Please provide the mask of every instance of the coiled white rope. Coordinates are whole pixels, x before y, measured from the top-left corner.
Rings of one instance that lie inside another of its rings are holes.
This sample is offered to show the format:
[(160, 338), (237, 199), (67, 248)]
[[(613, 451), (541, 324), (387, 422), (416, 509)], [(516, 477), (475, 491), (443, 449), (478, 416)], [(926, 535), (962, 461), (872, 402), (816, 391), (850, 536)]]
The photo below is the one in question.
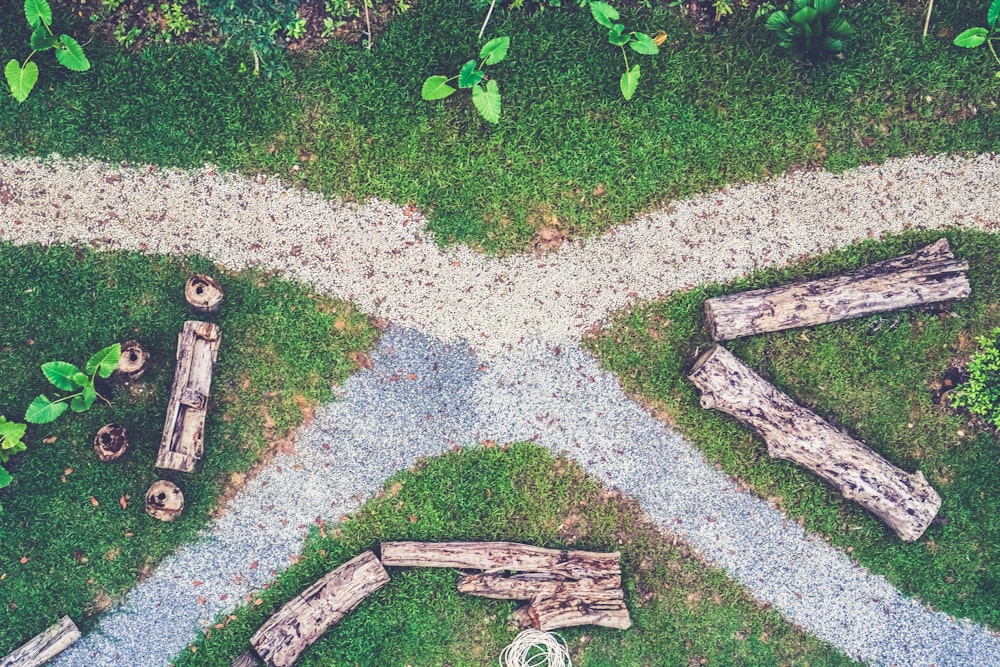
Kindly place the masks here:
[(500, 667), (572, 667), (572, 661), (566, 643), (559, 635), (534, 629), (528, 629), (519, 633), (510, 645), (501, 652), (499, 659)]

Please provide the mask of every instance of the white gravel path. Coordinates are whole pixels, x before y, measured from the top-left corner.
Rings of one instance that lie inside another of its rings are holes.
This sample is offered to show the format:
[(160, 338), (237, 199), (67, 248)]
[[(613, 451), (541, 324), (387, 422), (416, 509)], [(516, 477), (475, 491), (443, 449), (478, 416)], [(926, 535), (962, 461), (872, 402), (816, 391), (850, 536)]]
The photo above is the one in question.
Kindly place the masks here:
[[(639, 408), (574, 344), (583, 330), (639, 296), (649, 298), (707, 280), (726, 280), (768, 263), (783, 263), (867, 236), (916, 227), (961, 226), (1000, 230), (1000, 168), (996, 155), (972, 159), (914, 158), (837, 175), (800, 174), (674, 204), (590, 243), (539, 258), (488, 259), (462, 249), (443, 252), (421, 234), (422, 220), (386, 203), (347, 207), (309, 194), (232, 176), (121, 169), (91, 162), (0, 161), (0, 237), (20, 242), (84, 242), (160, 252), (199, 252), (233, 268), (261, 264), (315, 285), (396, 323), (378, 349), (375, 368), (348, 381), (346, 400), (325, 408), (300, 436), (295, 460), (280, 458), (231, 503), (227, 514), (198, 542), (184, 547), (130, 594), (121, 611), (110, 615), (58, 665), (161, 665), (217, 612), (230, 608), (299, 550), (305, 527), (318, 516), (335, 517), (350, 510), (388, 474), (449, 446), (487, 438), (502, 441), (537, 438), (541, 445), (572, 454), (592, 473), (636, 497), (655, 520), (686, 537), (698, 550), (795, 622), (858, 658), (886, 665), (1000, 665), (1000, 639), (981, 627), (928, 612), (821, 541), (809, 538), (761, 500), (739, 492), (682, 440)], [(417, 389), (389, 378), (403, 369), (418, 374)], [(189, 582), (196, 578), (205, 582), (195, 594)]]

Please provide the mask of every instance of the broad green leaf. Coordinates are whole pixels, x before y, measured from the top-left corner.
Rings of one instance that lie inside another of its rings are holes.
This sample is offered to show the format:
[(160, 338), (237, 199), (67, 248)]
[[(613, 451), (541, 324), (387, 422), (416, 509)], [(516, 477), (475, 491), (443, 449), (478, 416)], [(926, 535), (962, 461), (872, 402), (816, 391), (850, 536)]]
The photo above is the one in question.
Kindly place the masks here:
[(814, 7), (821, 16), (828, 19), (837, 15), (840, 5), (840, 0), (814, 0)]
[(53, 361), (42, 365), (41, 368), (44, 375), (50, 382), (58, 388), (66, 391), (70, 391), (76, 389), (78, 385), (73, 381), (74, 376), (81, 373), (80, 369), (70, 363), (62, 361)]
[(841, 40), (826, 36), (820, 43), (820, 48), (827, 52), (836, 53), (842, 51), (843, 45)]
[(21, 423), (8, 421), (4, 418), (0, 416), (0, 438), (2, 438), (1, 449), (10, 450), (18, 446), (26, 431), (27, 425)]
[(19, 102), (24, 102), (27, 97), (37, 82), (39, 73), (37, 65), (33, 62), (27, 62), (22, 68), (17, 60), (11, 60), (6, 66), (4, 71), (6, 80), (13, 96)]
[(65, 402), (58, 402), (54, 403), (44, 395), (38, 395), (29, 406), (25, 415), (25, 420), (30, 423), (37, 424), (42, 424), (52, 422), (68, 409), (69, 405)]
[(6, 487), (12, 483), (13, 477), (0, 465), (0, 488)]
[(56, 42), (56, 39), (43, 24), (39, 23), (32, 33), (30, 40), (31, 49), (38, 51), (44, 51), (53, 48)]
[(29, 25), (34, 28), (38, 27), (41, 23), (51, 26), (53, 18), (51, 8), (47, 0), (25, 0), (24, 7), (26, 18)]
[(84, 373), (81, 372), (76, 374), (72, 378), (73, 382), (77, 387), (82, 388), (90, 385), (90, 378)]
[(76, 40), (68, 35), (62, 34), (59, 39), (62, 44), (65, 48), (61, 49), (56, 52), (56, 57), (59, 63), (70, 70), (80, 72), (90, 69), (90, 64), (84, 53), (82, 48)]
[(619, 19), (619, 14), (616, 9), (606, 2), (600, 1), (595, 2), (591, 2), (589, 6), (594, 19), (601, 25), (609, 29), (613, 27), (613, 22)]
[(640, 68), (639, 64), (635, 64), (631, 69), (626, 71), (621, 77), (620, 82), (621, 91), (626, 101), (630, 100), (636, 91), (640, 75)]
[(69, 405), (74, 412), (83, 412), (89, 410), (96, 398), (96, 393), (91, 387), (89, 392), (85, 390), (82, 394), (74, 397)]
[(787, 15), (783, 10), (778, 10), (771, 14), (768, 18), (765, 25), (767, 29), (778, 31), (785, 30), (791, 25)]
[(506, 57), (510, 44), (510, 37), (505, 36), (495, 38), (487, 42), (482, 48), (479, 55), (480, 59), (484, 59), (485, 65), (493, 65), (500, 62)]
[(988, 30), (980, 27), (966, 29), (954, 39), (953, 43), (958, 46), (968, 48), (974, 48), (983, 44), (986, 40), (988, 34)]
[(121, 352), (121, 346), (118, 342), (97, 352), (88, 360), (84, 371), (89, 375), (93, 375), (96, 371), (99, 376), (103, 378), (109, 377), (115, 369), (120, 358)]
[(448, 77), (441, 75), (436, 75), (427, 78), (422, 86), (421, 95), (424, 100), (436, 100), (445, 98), (456, 92), (456, 89), (447, 84)]
[(501, 107), (501, 97), (498, 85), (496, 81), (492, 79), (487, 81), (485, 89), (479, 84), (475, 85), (472, 90), (472, 100), (476, 108), (485, 120), (491, 123), (495, 124), (499, 122)]
[(987, 21), (990, 26), (999, 27), (998, 23), (1000, 23), (1000, 0), (993, 0), (993, 1), (988, 9), (987, 16)]
[(804, 28), (814, 22), (818, 15), (818, 13), (813, 7), (804, 7), (790, 17), (791, 22)]
[(631, 39), (630, 35), (624, 32), (624, 25), (620, 24), (616, 24), (609, 30), (608, 39), (611, 44), (618, 46), (624, 46)]
[(632, 49), (638, 53), (646, 55), (654, 55), (658, 54), (659, 50), (658, 46), (650, 36), (644, 33), (635, 33), (634, 38), (629, 44)]
[(477, 68), (477, 64), (475, 60), (470, 60), (463, 65), (459, 73), (458, 82), (458, 86), (463, 89), (467, 88), (471, 88), (482, 81), (485, 75), (483, 71)]

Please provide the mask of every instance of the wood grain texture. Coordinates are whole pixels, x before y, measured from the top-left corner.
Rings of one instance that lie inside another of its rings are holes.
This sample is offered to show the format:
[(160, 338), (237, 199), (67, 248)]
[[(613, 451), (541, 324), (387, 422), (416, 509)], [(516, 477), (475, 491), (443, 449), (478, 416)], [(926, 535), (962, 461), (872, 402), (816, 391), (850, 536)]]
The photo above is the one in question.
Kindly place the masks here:
[(203, 455), (204, 427), (214, 365), (217, 359), (221, 336), (219, 328), (211, 323), (196, 321), (187, 321), (178, 337), (177, 362), (174, 380), (170, 395), (164, 429), (155, 466), (185, 472), (192, 472), (197, 462)]
[(492, 571), (541, 572), (560, 575), (572, 579), (582, 579), (621, 575), (620, 553), (601, 553), (550, 549), (508, 542), (451, 542), (441, 543), (419, 542), (390, 542), (382, 544), (381, 555), (383, 564), (387, 566), (406, 567), (443, 567)]
[(63, 616), (60, 621), (24, 644), (17, 649), (0, 660), (0, 667), (40, 667), (54, 658), (74, 643), (82, 636), (75, 623), (67, 616)]
[(621, 591), (616, 592), (594, 593), (584, 596), (562, 597), (543, 597), (535, 599), (519, 613), (515, 612), (515, 620), (529, 619), (533, 627), (545, 631), (584, 625), (595, 625), (624, 630), (631, 627), (631, 620)]
[(238, 656), (231, 662), (230, 667), (257, 667), (264, 664), (263, 661), (259, 658), (254, 650), (249, 649)]
[(964, 298), (970, 295), (971, 287), (965, 272), (968, 268), (967, 262), (955, 260), (946, 239), (942, 239), (914, 253), (867, 266), (850, 274), (775, 288), (749, 291), (711, 299), (705, 301), (706, 325), (714, 340), (723, 341), (761, 333), (810, 326), (904, 308)]
[(486, 598), (512, 600), (530, 600), (540, 597), (555, 597), (584, 596), (596, 592), (621, 591), (621, 577), (617, 575), (599, 578), (569, 579), (546, 573), (523, 573), (506, 575), (493, 573), (477, 573), (462, 576), (457, 584), (459, 592)]
[(191, 311), (199, 315), (213, 314), (220, 310), (224, 294), (223, 289), (219, 283), (209, 276), (200, 274), (193, 274), (185, 284), (185, 298), (189, 305)]
[(845, 498), (857, 502), (880, 518), (905, 541), (914, 541), (922, 535), (936, 515), (941, 503), (940, 497), (919, 471), (913, 474), (906, 473), (866, 446), (793, 401), (720, 346), (714, 346), (698, 359), (689, 378), (702, 392), (701, 407), (721, 410), (753, 428), (766, 441), (769, 455), (773, 458), (790, 460), (810, 470), (839, 489)]
[(373, 553), (368, 551), (345, 563), (316, 582), (279, 610), (252, 636), (250, 641), (257, 654), (269, 667), (286, 667), (293, 664), (302, 652), (332, 626), (354, 609), (360, 602), (389, 582), (389, 576)]

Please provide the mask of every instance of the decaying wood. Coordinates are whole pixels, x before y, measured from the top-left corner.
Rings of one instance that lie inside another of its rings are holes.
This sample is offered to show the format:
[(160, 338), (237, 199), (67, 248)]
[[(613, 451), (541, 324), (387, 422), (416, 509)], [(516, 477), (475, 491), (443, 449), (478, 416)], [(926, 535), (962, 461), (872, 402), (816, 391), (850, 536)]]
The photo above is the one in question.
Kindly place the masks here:
[(707, 300), (705, 304), (707, 326), (714, 340), (723, 341), (761, 333), (838, 321), (903, 308), (965, 298), (971, 293), (970, 283), (964, 272), (969, 268), (967, 262), (955, 260), (946, 239), (942, 239), (914, 253), (867, 266), (850, 274), (771, 289), (754, 290)]
[(584, 625), (595, 625), (625, 630), (631, 627), (631, 620), (621, 591), (615, 592), (595, 593), (582, 597), (540, 597), (515, 612), (515, 618), (522, 627), (532, 627), (545, 631)]
[(138, 341), (130, 340), (122, 344), (119, 361), (109, 380), (114, 383), (133, 382), (139, 379), (148, 369), (150, 362), (150, 354)]
[(230, 667), (257, 667), (260, 665), (264, 664), (254, 650), (249, 649), (238, 656), (231, 663)]
[(186, 321), (178, 339), (177, 364), (156, 466), (190, 473), (203, 454), (204, 428), (213, 369), (217, 358), (221, 335), (219, 328), (210, 322)]
[(250, 641), (256, 652), (269, 667), (281, 667), (292, 665), (303, 650), (352, 610), (364, 599), (389, 582), (389, 576), (373, 553), (368, 551), (342, 565), (309, 587), (275, 614), (252, 636)]
[(383, 564), (387, 566), (408, 567), (442, 567), (491, 571), (542, 572), (559, 575), (574, 579), (585, 579), (621, 575), (620, 553), (602, 553), (559, 550), (506, 542), (460, 543), (390, 542), (382, 544), (381, 555)]
[(192, 312), (201, 315), (211, 314), (215, 313), (220, 309), (224, 294), (221, 285), (209, 276), (198, 274), (190, 276), (185, 286), (185, 298)]
[(63, 616), (59, 622), (27, 642), (5, 657), (0, 660), (0, 667), (41, 667), (57, 656), (80, 638), (81, 634), (76, 625), (68, 616)]
[(128, 446), (127, 434), (125, 428), (116, 424), (109, 424), (102, 427), (97, 433), (94, 440), (94, 449), (99, 459), (103, 462), (108, 462), (116, 459), (123, 455)]
[(607, 592), (616, 590), (621, 593), (621, 577), (617, 575), (599, 578), (570, 579), (546, 573), (521, 573), (508, 575), (493, 573), (477, 573), (462, 576), (457, 584), (459, 592), (487, 598), (511, 600), (530, 600), (540, 597), (561, 597), (576, 596), (585, 597), (590, 594)]
[(145, 495), (145, 508), (147, 513), (154, 518), (167, 522), (175, 520), (181, 513), (184, 507), (184, 497), (180, 489), (174, 484), (166, 480), (158, 480), (151, 485)]
[(689, 378), (702, 392), (701, 405), (707, 409), (714, 408), (726, 412), (755, 429), (765, 439), (770, 457), (790, 460), (810, 470), (838, 488), (844, 497), (857, 502), (880, 518), (905, 541), (914, 541), (922, 535), (935, 516), (942, 500), (919, 471), (909, 474), (895, 466), (863, 444), (837, 429), (818, 416), (797, 404), (720, 346), (714, 346), (698, 359)]

